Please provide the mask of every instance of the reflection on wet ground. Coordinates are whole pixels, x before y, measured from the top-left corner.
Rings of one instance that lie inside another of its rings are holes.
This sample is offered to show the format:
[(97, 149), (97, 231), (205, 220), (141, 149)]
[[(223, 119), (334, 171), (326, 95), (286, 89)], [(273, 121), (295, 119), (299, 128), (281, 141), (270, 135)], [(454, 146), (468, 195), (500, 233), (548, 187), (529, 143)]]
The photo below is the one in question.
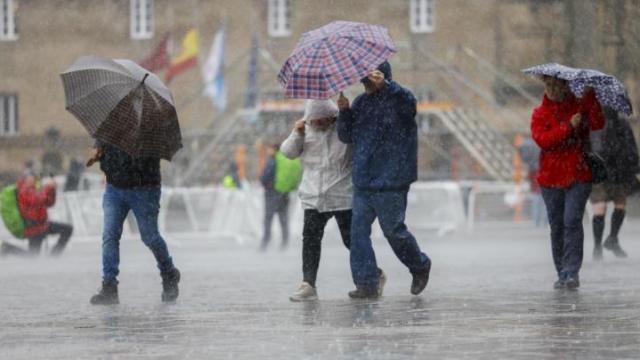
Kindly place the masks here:
[[(640, 350), (640, 282), (637, 277), (640, 254), (640, 244), (628, 241), (629, 260), (618, 260), (608, 256), (603, 263), (594, 263), (586, 256), (580, 291), (553, 291), (554, 277), (546, 231), (514, 227), (507, 229), (476, 230), (472, 237), (464, 233), (445, 238), (420, 233), (421, 244), (434, 259), (433, 277), (426, 293), (417, 297), (409, 295), (410, 276), (393, 255), (385, 241), (375, 241), (380, 265), (390, 278), (383, 298), (375, 301), (351, 301), (345, 294), (352, 288), (347, 253), (335, 238), (326, 239), (318, 282), (320, 301), (309, 303), (289, 303), (288, 296), (300, 282), (300, 261), (297, 246), (282, 253), (275, 250), (260, 255), (251, 244), (237, 245), (229, 239), (184, 239), (172, 242), (173, 256), (184, 275), (178, 303), (167, 305), (160, 303), (160, 283), (151, 256), (140, 242), (123, 242), (120, 288), (121, 305), (95, 308), (87, 302), (99, 284), (99, 243), (75, 244), (61, 260), (41, 259), (34, 261), (0, 258), (0, 305), (0, 359), (50, 359), (144, 357), (155, 358), (364, 358), (563, 359), (637, 358)], [(640, 230), (640, 224), (631, 224), (623, 230), (629, 239)]]

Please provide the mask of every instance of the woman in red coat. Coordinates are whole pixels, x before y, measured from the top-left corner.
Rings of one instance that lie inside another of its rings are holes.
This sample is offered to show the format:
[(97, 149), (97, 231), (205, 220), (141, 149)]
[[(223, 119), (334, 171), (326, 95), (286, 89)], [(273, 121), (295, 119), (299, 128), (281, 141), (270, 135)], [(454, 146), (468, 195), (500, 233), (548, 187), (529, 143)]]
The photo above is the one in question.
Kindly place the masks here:
[(47, 208), (54, 206), (56, 199), (56, 186), (54, 182), (49, 182), (40, 189), (36, 186), (36, 178), (30, 174), (18, 180), (17, 185), (17, 192), (18, 206), (21, 214), (25, 222), (25, 235), (29, 242), (29, 251), (33, 254), (38, 254), (45, 238), (50, 235), (58, 234), (59, 238), (57, 243), (51, 251), (51, 255), (57, 255), (61, 254), (70, 238), (73, 230), (72, 225), (57, 222), (53, 222), (48, 220)]
[(537, 178), (547, 210), (551, 231), (552, 252), (558, 279), (554, 284), (554, 288), (559, 289), (565, 288), (574, 289), (579, 287), (579, 272), (583, 257), (583, 231), (582, 220), (587, 200), (591, 191), (592, 174), (585, 157), (585, 152), (589, 147), (589, 131), (604, 128), (604, 117), (593, 90), (588, 88), (582, 98), (577, 98), (571, 93), (568, 83), (564, 80), (548, 76), (542, 76), (545, 92), (542, 102), (533, 112), (531, 125), (532, 137), (541, 148), (540, 159), (540, 169)]

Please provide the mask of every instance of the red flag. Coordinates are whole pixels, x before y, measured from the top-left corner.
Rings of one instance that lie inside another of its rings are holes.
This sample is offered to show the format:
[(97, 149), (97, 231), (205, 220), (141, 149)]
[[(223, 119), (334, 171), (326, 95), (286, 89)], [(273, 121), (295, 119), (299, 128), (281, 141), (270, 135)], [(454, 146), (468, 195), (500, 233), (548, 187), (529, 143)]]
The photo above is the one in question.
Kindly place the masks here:
[(141, 66), (152, 72), (160, 71), (166, 68), (170, 65), (170, 58), (168, 49), (169, 45), (169, 34), (167, 33), (153, 51), (144, 59), (140, 63)]

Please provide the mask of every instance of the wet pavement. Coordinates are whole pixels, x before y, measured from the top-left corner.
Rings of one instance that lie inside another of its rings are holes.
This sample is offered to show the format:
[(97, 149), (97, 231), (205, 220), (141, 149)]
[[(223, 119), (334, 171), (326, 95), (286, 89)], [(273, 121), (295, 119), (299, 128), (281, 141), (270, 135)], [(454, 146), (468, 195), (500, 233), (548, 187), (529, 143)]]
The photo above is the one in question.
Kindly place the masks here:
[(384, 296), (378, 301), (350, 301), (345, 294), (352, 289), (347, 252), (334, 235), (325, 239), (318, 283), (320, 301), (312, 303), (290, 303), (287, 296), (298, 287), (300, 276), (299, 241), (281, 253), (276, 242), (265, 254), (257, 253), (257, 242), (238, 244), (230, 238), (193, 238), (171, 239), (170, 249), (183, 275), (179, 302), (167, 306), (160, 301), (160, 280), (151, 255), (140, 241), (122, 240), (119, 306), (91, 306), (88, 301), (100, 284), (100, 247), (98, 243), (74, 243), (62, 258), (33, 260), (0, 258), (0, 359), (114, 359), (118, 358), (271, 359), (412, 359), (637, 359), (640, 355), (640, 241), (640, 221), (626, 224), (620, 237), (631, 258), (620, 261), (607, 252), (603, 263), (591, 261), (591, 241), (588, 235), (580, 291), (553, 291), (554, 276), (547, 231), (522, 225), (506, 225), (481, 228), (440, 238), (430, 233), (418, 233), (422, 246), (434, 261), (429, 288), (420, 296), (409, 295), (410, 276), (382, 238), (375, 241), (379, 264), (387, 273), (388, 281)]

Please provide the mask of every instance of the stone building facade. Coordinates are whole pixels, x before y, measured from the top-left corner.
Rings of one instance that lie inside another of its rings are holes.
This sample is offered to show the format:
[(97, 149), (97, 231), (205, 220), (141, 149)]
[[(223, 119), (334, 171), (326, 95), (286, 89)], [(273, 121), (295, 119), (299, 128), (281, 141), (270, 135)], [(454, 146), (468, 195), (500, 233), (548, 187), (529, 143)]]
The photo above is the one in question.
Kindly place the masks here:
[[(0, 0), (0, 16), (0, 31), (0, 99), (14, 114), (4, 111), (4, 123), (10, 115), (17, 121), (17, 131), (0, 131), (0, 172), (16, 173), (29, 158), (37, 161), (46, 150), (59, 149), (67, 162), (71, 156), (85, 157), (92, 142), (77, 121), (64, 108), (64, 97), (59, 74), (82, 55), (91, 54), (107, 57), (141, 60), (155, 47), (165, 33), (170, 33), (174, 57), (178, 52), (181, 39), (189, 29), (197, 29), (200, 35), (200, 64), (204, 63), (215, 33), (224, 24), (226, 31), (225, 66), (229, 100), (227, 114), (237, 109), (243, 104), (252, 34), (256, 34), (264, 55), (260, 61), (259, 89), (264, 94), (278, 92), (277, 68), (287, 57), (302, 33), (335, 20), (347, 20), (379, 24), (387, 27), (398, 46), (398, 52), (392, 59), (394, 77), (425, 99), (457, 102), (464, 98), (480, 107), (486, 102), (476, 93), (464, 94), (450, 82), (467, 82), (508, 108), (525, 109), (517, 127), (526, 128), (531, 105), (513, 93), (498, 74), (502, 74), (539, 95), (540, 88), (535, 81), (519, 74), (519, 69), (532, 64), (551, 61), (601, 68), (633, 80), (638, 76), (637, 66), (630, 60), (637, 48), (620, 46), (620, 42), (628, 44), (639, 36), (631, 17), (638, 13), (633, 1), (617, 0), (538, 0), (259, 0)], [(216, 130), (226, 114), (218, 114), (209, 99), (199, 95), (203, 85), (200, 71), (196, 67), (181, 74), (170, 83), (185, 134)], [(62, 134), (57, 142), (47, 143), (44, 133), (53, 126)], [(620, 6), (628, 10), (621, 26), (612, 20), (620, 15)], [(7, 18), (12, 18), (17, 32), (7, 28)], [(631, 94), (635, 99), (637, 85), (630, 85)], [(133, 31), (136, 24), (144, 28)]]

